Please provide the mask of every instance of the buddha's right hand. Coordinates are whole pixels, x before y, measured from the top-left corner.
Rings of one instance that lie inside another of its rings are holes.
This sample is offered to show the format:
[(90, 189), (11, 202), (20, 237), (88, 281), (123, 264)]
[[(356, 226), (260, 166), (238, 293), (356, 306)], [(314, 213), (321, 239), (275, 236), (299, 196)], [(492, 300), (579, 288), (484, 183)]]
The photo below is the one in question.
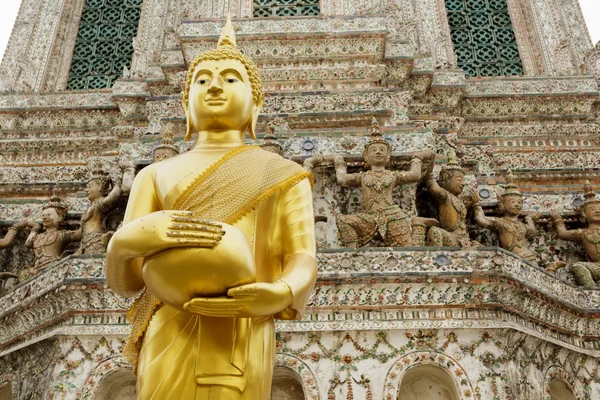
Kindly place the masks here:
[(165, 210), (148, 214), (126, 224), (116, 232), (111, 241), (110, 247), (121, 249), (120, 253), (130, 258), (146, 257), (170, 248), (193, 247), (213, 248), (219, 243), (225, 232), (222, 225), (216, 222), (194, 217), (193, 212), (170, 210)]

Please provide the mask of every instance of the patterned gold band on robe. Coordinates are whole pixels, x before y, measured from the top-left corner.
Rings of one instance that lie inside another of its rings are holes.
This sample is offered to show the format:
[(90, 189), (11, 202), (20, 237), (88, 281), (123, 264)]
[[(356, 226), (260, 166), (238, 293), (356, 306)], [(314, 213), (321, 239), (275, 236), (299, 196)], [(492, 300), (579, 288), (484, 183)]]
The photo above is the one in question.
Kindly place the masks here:
[[(284, 159), (280, 156), (263, 150), (257, 146), (241, 146), (230, 151), (200, 174), (180, 196), (173, 205), (174, 210), (193, 211), (197, 217), (233, 224), (257, 206), (263, 200), (276, 193), (286, 190), (304, 179), (309, 178), (312, 184), (312, 175), (297, 164)], [(132, 365), (137, 366), (137, 360), (145, 332), (152, 316), (163, 304), (153, 295), (145, 289), (128, 311), (127, 318), (131, 325), (131, 331), (122, 354)]]

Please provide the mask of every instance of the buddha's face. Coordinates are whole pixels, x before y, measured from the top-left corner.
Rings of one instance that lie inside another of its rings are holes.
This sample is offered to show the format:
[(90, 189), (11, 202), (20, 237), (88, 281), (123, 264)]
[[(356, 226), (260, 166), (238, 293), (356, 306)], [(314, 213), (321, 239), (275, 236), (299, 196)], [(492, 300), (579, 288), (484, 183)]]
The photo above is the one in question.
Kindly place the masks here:
[(589, 223), (600, 223), (600, 203), (593, 203), (586, 206), (585, 205), (584, 211), (584, 215), (586, 219)]
[(250, 121), (254, 108), (251, 83), (245, 67), (239, 60), (207, 60), (199, 63), (193, 72), (189, 95), (188, 116), (192, 127), (196, 132), (222, 130), (236, 130), (245, 131)]
[(517, 215), (521, 212), (523, 205), (523, 201), (522, 196), (516, 195), (508, 195), (503, 198), (503, 203), (506, 214), (511, 215)]
[(154, 163), (162, 161), (167, 159), (172, 158), (178, 155), (179, 154), (172, 149), (168, 148), (159, 148), (153, 151), (153, 161)]
[(43, 210), (42, 215), (42, 225), (43, 225), (45, 229), (54, 228), (58, 228), (61, 218), (55, 208), (47, 208)]
[(460, 195), (463, 191), (465, 185), (464, 178), (464, 174), (460, 172), (454, 172), (450, 177), (445, 184), (445, 189), (451, 193), (456, 196)]
[(390, 151), (388, 146), (382, 143), (376, 143), (369, 145), (365, 154), (365, 160), (369, 165), (377, 167), (382, 167), (387, 165), (390, 159)]

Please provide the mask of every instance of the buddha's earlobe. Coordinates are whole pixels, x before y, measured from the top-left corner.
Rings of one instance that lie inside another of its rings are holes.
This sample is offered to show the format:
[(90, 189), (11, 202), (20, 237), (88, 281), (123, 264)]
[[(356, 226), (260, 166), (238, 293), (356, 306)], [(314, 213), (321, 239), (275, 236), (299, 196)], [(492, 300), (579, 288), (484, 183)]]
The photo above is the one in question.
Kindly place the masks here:
[(248, 127), (249, 132), (251, 139), (256, 139), (256, 128), (258, 117), (260, 113), (262, 107), (262, 103), (254, 106)]
[(185, 141), (189, 141), (191, 139), (192, 133), (192, 129), (191, 120), (189, 114), (189, 105), (185, 102), (184, 92), (182, 92), (183, 104), (184, 111), (186, 118), (186, 134), (184, 138)]

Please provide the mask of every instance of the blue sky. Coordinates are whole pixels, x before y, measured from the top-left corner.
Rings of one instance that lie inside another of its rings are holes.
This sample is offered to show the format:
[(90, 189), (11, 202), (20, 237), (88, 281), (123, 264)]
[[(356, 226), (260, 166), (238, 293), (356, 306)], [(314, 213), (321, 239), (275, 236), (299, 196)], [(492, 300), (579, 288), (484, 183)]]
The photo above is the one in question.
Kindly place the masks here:
[[(19, 7), (21, 0), (2, 0), (2, 13), (0, 13), (0, 58), (4, 53)], [(594, 44), (600, 41), (600, 0), (579, 0), (585, 17), (587, 21), (588, 28)]]

